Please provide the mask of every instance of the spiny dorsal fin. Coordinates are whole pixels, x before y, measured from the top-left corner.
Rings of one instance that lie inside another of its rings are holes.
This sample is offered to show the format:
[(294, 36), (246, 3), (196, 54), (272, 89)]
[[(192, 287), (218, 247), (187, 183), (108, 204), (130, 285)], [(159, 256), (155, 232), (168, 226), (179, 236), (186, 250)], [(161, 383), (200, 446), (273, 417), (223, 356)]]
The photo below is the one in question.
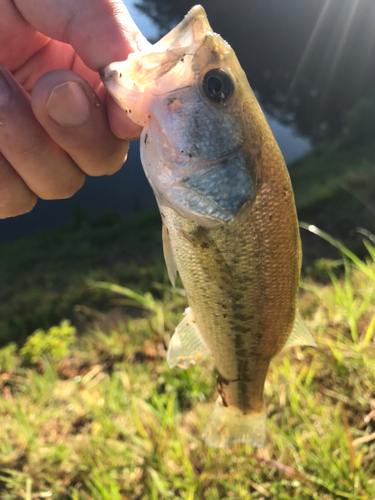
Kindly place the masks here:
[(167, 355), (167, 361), (170, 367), (172, 368), (176, 366), (183, 369), (186, 369), (199, 362), (210, 353), (209, 349), (204, 342), (198, 329), (195, 323), (193, 312), (190, 307), (185, 310), (185, 316), (176, 328), (169, 344)]
[(299, 346), (303, 345), (316, 347), (317, 345), (311, 333), (304, 322), (300, 314), (297, 308), (296, 316), (292, 331), (284, 347)]
[(163, 248), (164, 256), (167, 268), (168, 275), (172, 285), (174, 288), (175, 284), (177, 275), (177, 267), (173, 256), (171, 243), (166, 226), (163, 223), (162, 228), (162, 234)]

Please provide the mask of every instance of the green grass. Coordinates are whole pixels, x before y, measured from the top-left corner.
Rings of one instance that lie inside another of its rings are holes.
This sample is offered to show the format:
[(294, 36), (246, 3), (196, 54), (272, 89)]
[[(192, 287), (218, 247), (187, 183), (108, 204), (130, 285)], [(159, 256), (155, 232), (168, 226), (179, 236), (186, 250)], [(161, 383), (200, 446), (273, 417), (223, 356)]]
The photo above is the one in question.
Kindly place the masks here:
[[(363, 227), (375, 234), (375, 142), (367, 137), (374, 128), (366, 127), (366, 122), (358, 117), (358, 123), (363, 123), (360, 127), (356, 124), (358, 135), (353, 131), (336, 139), (336, 142), (323, 142), (317, 145), (307, 154), (289, 166), (289, 170), (294, 190), (298, 216), (300, 220), (305, 220), (323, 229), (334, 237), (339, 238), (362, 258), (366, 255), (361, 235), (357, 233), (357, 227)], [(305, 265), (310, 265), (318, 258), (325, 257), (334, 258), (334, 253), (329, 246), (302, 232), (302, 238)]]
[[(299, 307), (318, 343), (318, 348), (296, 348), (285, 350), (273, 360), (265, 386), (268, 421), (267, 445), (260, 451), (240, 443), (226, 450), (209, 449), (202, 441), (202, 432), (216, 396), (215, 366), (210, 358), (186, 371), (170, 370), (165, 361), (167, 345), (186, 305), (183, 290), (170, 288), (163, 266), (159, 239), (152, 245), (154, 231), (159, 231), (159, 219), (132, 221), (136, 242), (118, 221), (117, 234), (113, 229), (110, 238), (121, 235), (125, 251), (117, 241), (113, 255), (96, 237), (94, 228), (86, 228), (85, 239), (78, 235), (73, 250), (61, 250), (58, 260), (53, 256), (46, 235), (34, 243), (36, 254), (43, 254), (44, 268), (29, 247), (23, 254), (31, 278), (46, 289), (48, 270), (57, 267), (57, 275), (41, 302), (68, 295), (67, 309), (60, 308), (55, 328), (50, 330), (50, 320), (19, 349), (14, 343), (7, 344), (0, 352), (0, 496), (2, 500), (51, 498), (60, 500), (175, 499), (374, 499), (375, 492), (375, 244), (369, 237), (364, 236), (367, 259), (363, 261), (345, 247), (331, 239), (336, 248), (336, 261), (315, 266), (303, 279)], [(14, 286), (15, 304), (8, 302), (22, 317), (22, 308), (35, 307), (35, 299), (25, 287), (22, 302)], [(89, 309), (82, 324), (73, 313), (68, 314), (77, 331), (59, 320), (78, 305), (78, 310)], [(121, 252), (133, 263), (118, 275)], [(310, 226), (315, 239), (331, 237)], [(6, 286), (11, 289), (12, 258), (7, 253), (10, 270)], [(18, 247), (15, 242), (7, 248), (16, 256)], [(102, 284), (113, 280), (117, 278), (115, 286)], [(317, 268), (323, 281), (316, 281)], [(65, 244), (66, 232), (59, 245)], [(91, 281), (103, 282), (95, 287)], [(98, 231), (106, 232), (105, 224)]]
[(145, 290), (152, 280), (162, 281), (167, 279), (160, 255), (161, 238), (160, 231), (160, 215), (156, 212), (137, 215), (124, 221), (120, 217), (108, 215), (96, 220), (84, 220), (77, 224), (0, 245), (0, 345), (14, 339), (19, 343), (23, 342), (28, 335), (37, 328), (48, 328), (65, 318), (74, 320), (76, 324), (83, 325), (99, 311), (108, 309), (108, 294), (101, 291), (93, 292), (87, 282), (92, 279), (118, 282), (125, 279), (129, 285)]
[[(360, 205), (372, 199), (374, 186), (367, 182), (374, 179), (375, 161), (375, 148), (373, 142), (363, 146), (347, 148), (329, 147), (324, 144), (316, 147), (309, 153), (293, 163), (289, 168), (295, 192), (296, 203), (299, 209), (303, 210), (317, 203), (334, 197), (337, 193), (341, 195), (345, 192), (349, 192)], [(345, 216), (341, 220), (347, 220)]]

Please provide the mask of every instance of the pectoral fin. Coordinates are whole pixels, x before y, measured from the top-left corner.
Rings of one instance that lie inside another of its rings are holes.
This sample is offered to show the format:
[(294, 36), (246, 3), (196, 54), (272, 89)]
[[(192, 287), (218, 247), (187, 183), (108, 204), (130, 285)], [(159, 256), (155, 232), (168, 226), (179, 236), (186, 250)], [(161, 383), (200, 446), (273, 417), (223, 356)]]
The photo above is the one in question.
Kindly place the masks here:
[(168, 275), (172, 285), (174, 288), (175, 284), (177, 275), (177, 267), (173, 256), (171, 243), (166, 226), (163, 223), (162, 228), (162, 234), (163, 248), (164, 256), (167, 268)]
[(185, 315), (183, 319), (176, 328), (169, 345), (167, 355), (167, 361), (170, 367), (172, 368), (176, 366), (183, 369), (186, 369), (199, 362), (210, 353), (195, 323), (193, 313), (190, 307), (185, 310)]
[(316, 347), (317, 345), (311, 333), (305, 324), (298, 310), (297, 309), (296, 314), (295, 322), (291, 333), (284, 347), (299, 346), (303, 345)]

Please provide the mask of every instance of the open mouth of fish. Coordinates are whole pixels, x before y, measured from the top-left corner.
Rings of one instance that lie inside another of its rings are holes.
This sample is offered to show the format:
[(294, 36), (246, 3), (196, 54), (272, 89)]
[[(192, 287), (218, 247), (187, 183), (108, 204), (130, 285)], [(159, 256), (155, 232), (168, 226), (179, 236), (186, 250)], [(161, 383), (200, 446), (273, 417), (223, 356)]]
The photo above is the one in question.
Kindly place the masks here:
[[(149, 52), (131, 53), (125, 62), (115, 62), (100, 71), (103, 82), (121, 108), (132, 113), (131, 119), (143, 126), (145, 121), (135, 115), (139, 114), (139, 109), (145, 107), (144, 97), (149, 86), (153, 86), (152, 95), (158, 95), (181, 90), (193, 84), (193, 73), (188, 82), (186, 73), (183, 69), (183, 64), (189, 59), (189, 64), (194, 64), (192, 61), (201, 47), (205, 46), (207, 38), (216, 39), (216, 44), (222, 45), (222, 39), (212, 31), (207, 19), (204, 9), (199, 5), (190, 10), (185, 19), (154, 45), (150, 45)], [(163, 81), (163, 87), (159, 88), (157, 82), (169, 72), (170, 77), (167, 90)], [(134, 115), (133, 108), (137, 108)]]

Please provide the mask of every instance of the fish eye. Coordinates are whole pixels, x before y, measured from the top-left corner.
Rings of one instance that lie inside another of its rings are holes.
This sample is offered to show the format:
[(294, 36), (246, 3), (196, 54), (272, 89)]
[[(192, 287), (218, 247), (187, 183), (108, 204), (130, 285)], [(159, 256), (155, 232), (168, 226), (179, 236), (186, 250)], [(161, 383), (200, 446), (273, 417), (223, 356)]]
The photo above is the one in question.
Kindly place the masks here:
[(221, 104), (229, 100), (233, 93), (234, 89), (234, 84), (232, 79), (229, 73), (225, 70), (221, 68), (216, 68), (207, 72), (204, 77), (202, 82), (203, 90), (207, 98), (213, 101)]

